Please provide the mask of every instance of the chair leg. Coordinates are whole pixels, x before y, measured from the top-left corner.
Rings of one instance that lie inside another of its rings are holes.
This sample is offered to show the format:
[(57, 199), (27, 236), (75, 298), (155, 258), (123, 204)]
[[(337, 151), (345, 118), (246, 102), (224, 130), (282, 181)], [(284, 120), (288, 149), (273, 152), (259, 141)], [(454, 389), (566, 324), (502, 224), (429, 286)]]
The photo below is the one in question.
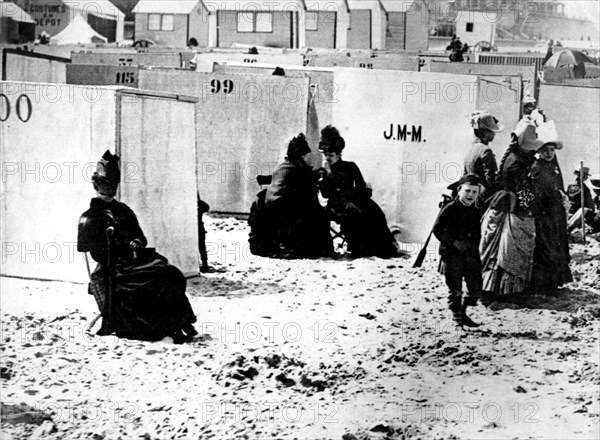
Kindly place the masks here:
[(99, 314), (92, 320), (92, 321), (87, 327), (86, 325), (85, 331), (87, 334), (91, 334), (91, 330), (93, 327), (101, 317), (103, 315)]
[(342, 251), (345, 243), (347, 243), (346, 237), (342, 234), (341, 230), (337, 230), (332, 226), (330, 226), (330, 232), (332, 236), (332, 240), (336, 240), (337, 238), (341, 239), (341, 242), (336, 244), (335, 246), (337, 251)]

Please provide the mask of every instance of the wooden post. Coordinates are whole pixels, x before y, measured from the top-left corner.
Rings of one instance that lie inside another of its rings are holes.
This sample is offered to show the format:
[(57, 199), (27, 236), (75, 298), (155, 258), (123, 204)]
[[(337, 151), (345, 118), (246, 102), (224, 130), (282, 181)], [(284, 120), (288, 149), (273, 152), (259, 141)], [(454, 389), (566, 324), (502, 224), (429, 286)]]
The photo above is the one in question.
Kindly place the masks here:
[(585, 213), (586, 215), (585, 206), (584, 183), (584, 168), (583, 161), (580, 161), (580, 169), (579, 173), (580, 181), (580, 199), (582, 214), (581, 219), (582, 235), (582, 239), (584, 244), (586, 243), (585, 220)]

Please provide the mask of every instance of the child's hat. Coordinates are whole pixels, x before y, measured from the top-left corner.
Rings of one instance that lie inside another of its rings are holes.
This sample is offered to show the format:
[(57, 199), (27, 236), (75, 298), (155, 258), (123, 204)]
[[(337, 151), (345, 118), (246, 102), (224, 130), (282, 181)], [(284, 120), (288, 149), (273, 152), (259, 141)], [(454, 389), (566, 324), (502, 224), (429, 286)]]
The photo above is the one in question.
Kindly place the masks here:
[(474, 185), (482, 185), (483, 183), (479, 177), (475, 174), (470, 173), (472, 174), (466, 174), (462, 176), (458, 183), (458, 186), (465, 184)]

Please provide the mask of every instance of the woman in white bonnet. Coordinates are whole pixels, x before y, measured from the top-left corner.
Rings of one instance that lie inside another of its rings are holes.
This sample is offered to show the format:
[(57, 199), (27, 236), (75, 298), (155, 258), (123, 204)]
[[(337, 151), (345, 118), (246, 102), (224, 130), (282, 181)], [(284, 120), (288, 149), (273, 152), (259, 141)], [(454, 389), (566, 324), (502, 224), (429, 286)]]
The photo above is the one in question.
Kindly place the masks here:
[(569, 198), (565, 195), (563, 178), (555, 152), (563, 148), (563, 143), (559, 141), (553, 121), (543, 124), (538, 129), (538, 136), (544, 143), (537, 151), (538, 157), (532, 167), (531, 173), (535, 204), (534, 215), (535, 219), (536, 233), (532, 282), (534, 293), (550, 295), (555, 294), (558, 287), (572, 281), (572, 275), (569, 268), (570, 259), (568, 242), (567, 221), (565, 202)]
[(518, 294), (526, 291), (530, 288), (535, 242), (535, 223), (533, 215), (533, 195), (530, 176), (531, 166), (535, 160), (534, 153), (544, 144), (536, 137), (536, 127), (533, 123), (522, 120), (511, 135), (512, 139), (500, 165), (498, 182), (501, 189), (489, 199), (489, 205), (482, 219), (482, 236), (480, 244), (480, 252), (482, 260), (482, 274), (484, 295), (491, 292), (492, 300), (499, 296)]

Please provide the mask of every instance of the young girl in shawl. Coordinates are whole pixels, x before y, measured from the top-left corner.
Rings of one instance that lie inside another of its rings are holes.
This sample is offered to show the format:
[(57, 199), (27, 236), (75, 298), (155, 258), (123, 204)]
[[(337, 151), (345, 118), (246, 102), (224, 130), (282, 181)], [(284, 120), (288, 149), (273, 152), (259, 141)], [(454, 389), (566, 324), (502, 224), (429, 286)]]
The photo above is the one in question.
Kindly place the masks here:
[(572, 281), (572, 277), (569, 267), (570, 258), (569, 254), (566, 209), (564, 202), (567, 197), (564, 192), (563, 180), (555, 151), (563, 148), (563, 144), (558, 139), (553, 123), (549, 122), (538, 128), (538, 137), (545, 142), (537, 151), (538, 158), (533, 165), (531, 173), (533, 190), (535, 199), (535, 224), (536, 234), (532, 280), (532, 286), (535, 294), (554, 294), (559, 286)]

